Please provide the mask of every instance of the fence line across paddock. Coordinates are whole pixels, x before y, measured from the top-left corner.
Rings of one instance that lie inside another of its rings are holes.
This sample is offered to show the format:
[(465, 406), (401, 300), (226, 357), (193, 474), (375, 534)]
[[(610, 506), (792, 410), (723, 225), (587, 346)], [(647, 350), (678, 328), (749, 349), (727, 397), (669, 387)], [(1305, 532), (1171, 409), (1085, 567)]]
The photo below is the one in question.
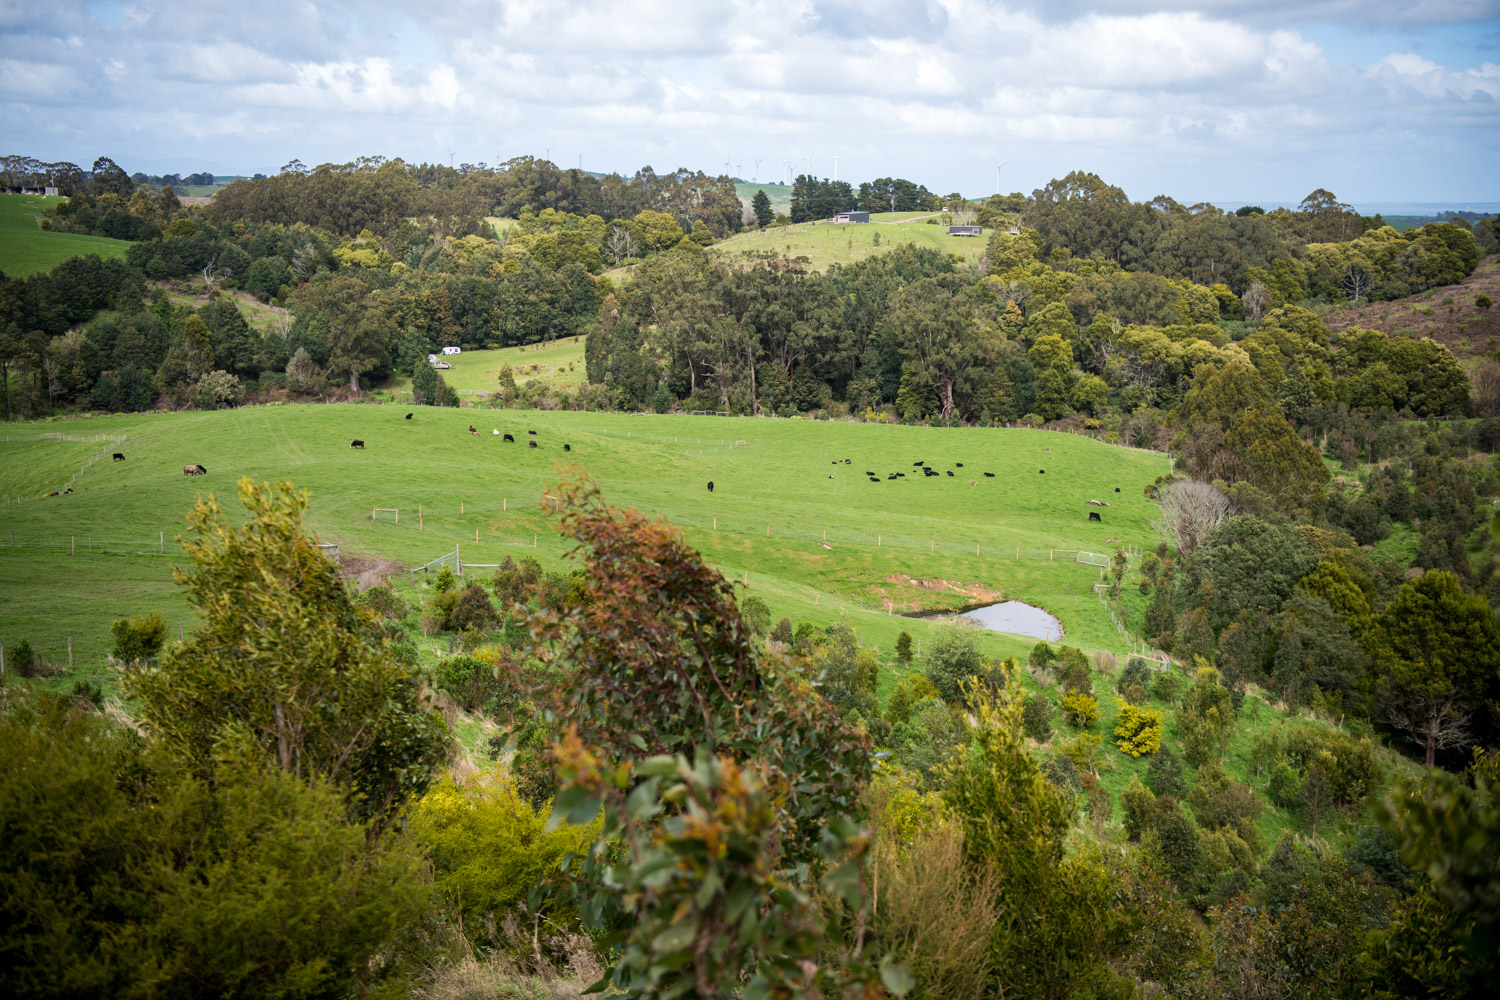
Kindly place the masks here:
[[(111, 454), (112, 449), (120, 447), (129, 437), (104, 434), (84, 435), (69, 435), (56, 432), (45, 432), (37, 435), (34, 440), (43, 441), (61, 441), (77, 443), (99, 443), (102, 447), (81, 464), (77, 472), (73, 473), (54, 491), (38, 494), (5, 498), (6, 506), (16, 506), (29, 502), (50, 498), (72, 487), (84, 473)], [(15, 435), (7, 435), (7, 442), (11, 441)]]

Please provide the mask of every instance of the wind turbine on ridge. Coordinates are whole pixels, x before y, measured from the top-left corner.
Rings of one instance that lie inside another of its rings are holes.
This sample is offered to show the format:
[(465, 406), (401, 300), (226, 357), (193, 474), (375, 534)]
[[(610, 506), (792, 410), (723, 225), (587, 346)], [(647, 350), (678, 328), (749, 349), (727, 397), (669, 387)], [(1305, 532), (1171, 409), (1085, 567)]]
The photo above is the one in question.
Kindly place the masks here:
[(758, 172), (759, 166), (762, 161), (762, 158), (751, 158), (754, 165), (754, 170), (753, 183), (758, 183)]
[(996, 176), (997, 180), (996, 185), (996, 196), (1001, 195), (1001, 169), (1003, 166), (1008, 164), (1008, 161), (1001, 162), (997, 161), (995, 165), (997, 173)]

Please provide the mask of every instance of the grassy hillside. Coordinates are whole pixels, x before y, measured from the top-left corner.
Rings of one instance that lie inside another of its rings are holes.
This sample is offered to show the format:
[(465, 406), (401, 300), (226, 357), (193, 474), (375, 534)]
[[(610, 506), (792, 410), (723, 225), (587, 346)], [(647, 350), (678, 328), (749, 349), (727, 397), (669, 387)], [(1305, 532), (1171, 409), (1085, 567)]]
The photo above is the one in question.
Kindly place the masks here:
[(764, 190), (769, 198), (773, 211), (777, 214), (790, 214), (791, 195), (792, 187), (788, 185), (765, 183), (750, 183), (738, 182), (735, 186), (741, 201), (745, 208), (749, 209), (757, 191)]
[(126, 241), (90, 236), (45, 231), (39, 228), (37, 216), (65, 199), (26, 195), (2, 195), (0, 199), (0, 271), (11, 277), (21, 277), (50, 270), (66, 258), (96, 253), (102, 257), (123, 257), (130, 244)]
[[(1374, 328), (1395, 336), (1429, 337), (1447, 346), (1466, 368), (1471, 369), (1487, 354), (1500, 350), (1500, 256), (1490, 256), (1462, 283), (1433, 289), (1400, 299), (1340, 310), (1325, 317), (1329, 327), (1338, 331), (1354, 327)], [(1482, 296), (1496, 305), (1482, 306), (1477, 304)]]
[[(444, 380), (458, 392), (465, 395), (489, 394), (497, 389), (499, 372), (505, 364), (511, 365), (518, 386), (537, 379), (561, 388), (574, 389), (585, 382), (583, 337), (558, 340), (549, 345), (534, 345), (486, 351), (471, 351), (444, 357), (452, 368), (441, 372)], [(387, 388), (398, 395), (410, 393), (410, 373), (391, 381)]]
[[(77, 661), (97, 663), (108, 649), (107, 625), (121, 614), (159, 608), (176, 624), (184, 607), (170, 580), (169, 559), (153, 554), (162, 532), (169, 544), (199, 491), (231, 499), (237, 478), (288, 479), (311, 492), (309, 526), (350, 553), (418, 565), (459, 547), (465, 561), (487, 563), (531, 553), (554, 563), (567, 549), (542, 501), (545, 490), (573, 468), (595, 476), (610, 501), (672, 520), (704, 556), (766, 600), (775, 615), (825, 624), (846, 616), (888, 660), (901, 628), (922, 639), (935, 625), (899, 613), (962, 607), (1002, 597), (1028, 600), (1056, 614), (1075, 645), (1128, 651), (1091, 589), (1100, 572), (1053, 548), (1112, 551), (1111, 537), (1137, 547), (1155, 544), (1142, 487), (1167, 469), (1165, 457), (1068, 435), (1030, 430), (940, 429), (800, 421), (423, 408), (408, 422), (403, 406), (258, 406), (214, 413), (124, 415), (11, 426), (10, 440), (0, 444), (0, 495), (33, 496), (59, 488), (100, 445), (39, 439), (43, 433), (124, 435), (125, 462), (98, 462), (78, 478), (73, 494), (5, 506), (0, 547), (0, 643), (28, 640), (58, 661), (71, 634)], [(993, 654), (1024, 654), (1034, 641), (989, 633), (984, 646)], [(958, 472), (928, 480), (909, 474), (918, 459)], [(1108, 500), (1102, 524), (1087, 521), (1090, 498)], [(399, 508), (399, 520), (370, 521), (371, 507)], [(909, 472), (906, 479), (868, 483), (865, 472)], [(180, 469), (191, 462), (206, 465), (208, 476), (184, 477)], [(520, 444), (504, 445), (492, 429), (514, 434)], [(527, 429), (538, 430), (539, 448), (526, 447)], [(367, 441), (363, 452), (347, 446), (355, 436)]]
[(985, 251), (988, 234), (977, 238), (948, 236), (947, 226), (926, 224), (924, 220), (935, 216), (930, 213), (880, 213), (871, 215), (872, 222), (868, 224), (805, 223), (740, 234), (710, 247), (709, 252), (731, 261), (746, 251), (771, 251), (809, 257), (812, 267), (820, 271), (835, 263), (846, 264), (909, 243), (936, 249), (944, 253), (962, 255), (965, 260), (977, 260)]

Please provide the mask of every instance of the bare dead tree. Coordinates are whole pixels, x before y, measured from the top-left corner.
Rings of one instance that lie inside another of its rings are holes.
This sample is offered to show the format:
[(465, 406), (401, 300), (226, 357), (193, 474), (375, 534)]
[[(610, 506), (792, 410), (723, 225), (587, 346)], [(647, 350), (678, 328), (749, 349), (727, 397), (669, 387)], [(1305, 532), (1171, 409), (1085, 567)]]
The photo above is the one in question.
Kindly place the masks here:
[(205, 281), (206, 293), (211, 295), (216, 289), (220, 282), (230, 275), (230, 270), (218, 267), (217, 255), (212, 255), (201, 271)]
[(312, 241), (308, 240), (293, 251), (290, 267), (300, 283), (309, 279), (316, 270), (318, 254), (318, 249)]
[(1241, 302), (1246, 315), (1251, 321), (1258, 321), (1271, 300), (1270, 293), (1261, 282), (1253, 282), (1241, 298)]
[(1369, 269), (1363, 264), (1357, 261), (1350, 261), (1345, 267), (1341, 276), (1341, 286), (1351, 302), (1360, 300), (1367, 297), (1374, 282), (1374, 277)]
[(606, 238), (606, 247), (610, 252), (617, 267), (624, 258), (636, 256), (638, 249), (637, 241), (628, 230), (621, 226), (612, 226)]
[(1451, 689), (1442, 692), (1415, 694), (1406, 691), (1401, 699), (1386, 698), (1384, 711), (1387, 720), (1393, 727), (1410, 734), (1425, 747), (1426, 767), (1433, 767), (1437, 751), (1468, 744), (1470, 737), (1469, 708), (1457, 692)]
[(1180, 552), (1187, 553), (1203, 541), (1231, 515), (1233, 509), (1227, 497), (1211, 485), (1193, 480), (1177, 480), (1158, 490), (1157, 500), (1163, 516), (1160, 529), (1173, 537)]

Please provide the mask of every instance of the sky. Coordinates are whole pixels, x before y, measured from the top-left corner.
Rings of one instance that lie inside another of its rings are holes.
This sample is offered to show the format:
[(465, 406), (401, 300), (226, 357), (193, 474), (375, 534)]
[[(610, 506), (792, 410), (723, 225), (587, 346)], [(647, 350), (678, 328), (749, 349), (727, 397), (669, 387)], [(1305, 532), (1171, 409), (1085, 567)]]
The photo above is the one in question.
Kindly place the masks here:
[(1140, 201), (1163, 193), (1185, 203), (1295, 202), (1319, 186), (1354, 204), (1447, 203), (1453, 208), (1500, 200), (1500, 0), (1122, 0), (1106, 5), (1066, 0), (726, 0), (441, 0), (255, 0), (228, 4), (211, 0), (0, 0), (0, 151), (88, 165), (105, 154), (131, 172), (273, 173), (295, 158), (309, 165), (377, 155), (417, 162), (494, 163), (525, 154), (595, 171), (690, 168), (766, 181), (809, 171), (849, 181), (904, 175), (938, 193), (990, 194), (996, 190), (1029, 192), (1074, 169), (1096, 173)]

